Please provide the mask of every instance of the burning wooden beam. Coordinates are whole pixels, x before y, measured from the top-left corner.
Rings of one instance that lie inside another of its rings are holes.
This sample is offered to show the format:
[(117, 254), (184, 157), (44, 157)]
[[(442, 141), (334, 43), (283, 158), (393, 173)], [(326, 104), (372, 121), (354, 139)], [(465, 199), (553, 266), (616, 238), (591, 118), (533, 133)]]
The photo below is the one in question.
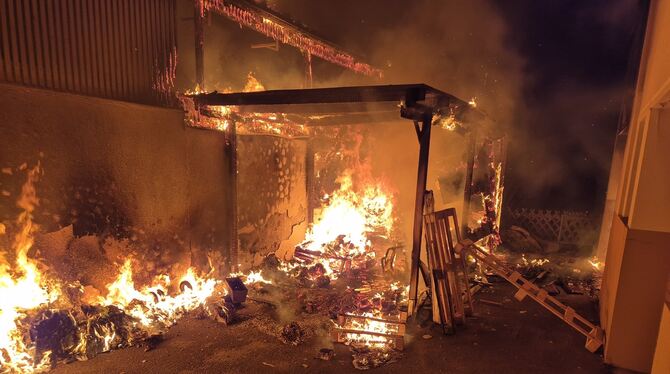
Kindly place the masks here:
[(311, 56), (315, 56), (332, 63), (361, 74), (379, 79), (384, 75), (381, 70), (359, 60), (349, 53), (334, 45), (306, 31), (302, 28), (272, 13), (268, 10), (262, 9), (245, 1), (235, 0), (204, 0), (206, 9), (211, 10), (277, 41), (297, 48)]

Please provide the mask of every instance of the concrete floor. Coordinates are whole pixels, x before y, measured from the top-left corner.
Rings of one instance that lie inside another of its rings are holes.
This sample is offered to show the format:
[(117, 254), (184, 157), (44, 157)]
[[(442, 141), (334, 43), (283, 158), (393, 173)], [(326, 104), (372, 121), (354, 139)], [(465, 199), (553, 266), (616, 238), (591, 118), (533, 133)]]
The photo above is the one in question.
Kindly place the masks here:
[[(410, 324), (404, 357), (398, 361), (372, 370), (382, 373), (611, 373), (612, 369), (603, 364), (601, 355), (588, 352), (584, 347), (585, 338), (528, 298), (520, 303), (512, 298), (514, 289), (510, 284), (498, 283), (494, 288), (477, 293), (477, 298), (503, 302), (503, 307), (478, 303), (477, 316), (470, 319), (465, 327), (452, 336), (443, 336), (437, 326), (422, 328)], [(227, 327), (208, 320), (185, 319), (171, 329), (157, 348), (148, 352), (136, 347), (106, 353), (88, 361), (60, 365), (52, 372), (59, 374), (94, 373), (302, 373), (355, 373), (348, 346), (335, 345), (336, 356), (331, 362), (315, 359), (318, 350), (329, 345), (326, 338), (314, 337), (310, 342), (297, 346), (285, 345), (275, 338), (259, 331), (250, 319)], [(588, 318), (596, 316), (596, 306), (584, 296), (567, 295), (560, 298)], [(250, 303), (241, 313), (250, 318), (268, 308)], [(432, 335), (431, 339), (424, 339), (423, 335)]]

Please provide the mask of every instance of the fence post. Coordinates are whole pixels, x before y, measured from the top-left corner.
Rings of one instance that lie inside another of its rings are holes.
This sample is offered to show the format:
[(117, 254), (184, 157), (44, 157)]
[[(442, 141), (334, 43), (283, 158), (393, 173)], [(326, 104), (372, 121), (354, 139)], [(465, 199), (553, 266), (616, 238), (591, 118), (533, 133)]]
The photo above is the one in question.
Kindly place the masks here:
[(560, 246), (562, 239), (562, 235), (564, 224), (565, 214), (566, 213), (562, 211), (558, 214), (560, 214), (560, 220), (558, 233), (557, 242)]

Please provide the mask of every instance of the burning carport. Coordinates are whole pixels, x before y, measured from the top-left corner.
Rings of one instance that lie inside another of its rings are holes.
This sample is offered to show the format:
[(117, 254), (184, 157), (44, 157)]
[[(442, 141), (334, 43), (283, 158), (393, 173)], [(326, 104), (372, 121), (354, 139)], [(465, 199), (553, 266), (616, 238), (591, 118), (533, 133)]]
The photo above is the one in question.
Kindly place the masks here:
[[(273, 114), (273, 119), (266, 117), (267, 121), (275, 122), (277, 128), (288, 125), (276, 119), (279, 115), (307, 128), (326, 126), (344, 126), (396, 120), (398, 116), (413, 122), (419, 144), (419, 161), (417, 173), (414, 217), (411, 254), (410, 312), (416, 302), (423, 223), (424, 205), (429, 154), (431, 126), (447, 121), (458, 131), (467, 132), (478, 122), (483, 122), (486, 117), (469, 103), (424, 84), (348, 87), (295, 90), (285, 90), (222, 94), (218, 93), (191, 95), (194, 105), (188, 119), (192, 126), (216, 128), (223, 121), (230, 122), (225, 127), (234, 139), (236, 131), (236, 118), (230, 115), (234, 112), (238, 120), (254, 113)], [(473, 162), (468, 161), (468, 175), (472, 175)], [(201, 119), (202, 115), (209, 117), (210, 124)], [(314, 170), (308, 170), (308, 179), (313, 174)], [(236, 147), (233, 139), (231, 146)]]
[[(534, 225), (559, 221), (558, 244), (513, 223), (506, 239), (500, 229), (509, 127), (485, 114), (503, 100), (493, 76), (482, 74), (484, 82), (457, 69), (443, 75), (453, 80), (440, 85), (460, 95), (479, 96), (466, 101), (425, 84), (357, 85), (382, 82), (432, 81), (423, 61), (459, 67), (439, 51), (410, 55), (414, 43), (391, 43), (406, 49), (416, 75), (397, 75), (397, 62), (372, 54), (384, 72), (277, 12), (270, 0), (0, 2), (0, 112), (4, 115), (0, 191), (0, 372), (177, 372), (183, 370), (238, 372), (367, 369), (397, 362), (389, 368), (400, 371), (538, 371), (538, 361), (561, 373), (577, 366), (597, 370), (600, 359), (577, 346), (596, 352), (605, 343), (589, 298), (598, 290), (600, 262), (563, 252), (560, 266), (541, 254), (562, 244), (585, 217), (548, 214)], [(354, 49), (361, 37), (335, 39)]]

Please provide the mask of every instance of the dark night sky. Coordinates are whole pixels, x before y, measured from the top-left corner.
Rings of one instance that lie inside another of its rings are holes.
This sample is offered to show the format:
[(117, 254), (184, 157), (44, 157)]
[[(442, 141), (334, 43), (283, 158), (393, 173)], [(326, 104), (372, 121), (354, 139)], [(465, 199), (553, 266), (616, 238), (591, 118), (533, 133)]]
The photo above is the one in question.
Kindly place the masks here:
[[(565, 0), (557, 1), (511, 0), (502, 1), (486, 0), (417, 0), (412, 2), (401, 0), (340, 0), (336, 2), (301, 0), (269, 0), (277, 10), (301, 22), (319, 34), (385, 68), (387, 83), (427, 83), (466, 99), (477, 95), (479, 107), (487, 111), (507, 129), (510, 141), (506, 179), (506, 203), (521, 207), (585, 210), (598, 210), (604, 199), (612, 149), (623, 101), (633, 90), (638, 57), (631, 49), (643, 28), (646, 11), (645, 2), (636, 0)], [(344, 74), (329, 76), (328, 64), (316, 64), (315, 75), (325, 85), (351, 84), (351, 76)]]
[[(511, 149), (509, 171), (511, 179), (507, 196), (520, 205), (533, 205), (552, 208), (597, 209), (604, 199), (614, 138), (623, 103), (632, 92), (639, 58), (635, 48), (639, 48), (646, 12), (644, 2), (598, 0), (546, 1), (519, 0), (498, 5), (499, 10), (512, 26), (508, 41), (528, 61), (523, 71), (529, 78), (521, 91), (527, 108), (518, 112), (519, 124), (544, 151), (516, 146)], [(553, 178), (540, 190), (526, 190), (520, 177), (527, 176), (526, 171), (534, 171), (539, 175), (546, 174), (542, 160), (548, 155), (553, 155), (564, 163), (560, 178)]]

